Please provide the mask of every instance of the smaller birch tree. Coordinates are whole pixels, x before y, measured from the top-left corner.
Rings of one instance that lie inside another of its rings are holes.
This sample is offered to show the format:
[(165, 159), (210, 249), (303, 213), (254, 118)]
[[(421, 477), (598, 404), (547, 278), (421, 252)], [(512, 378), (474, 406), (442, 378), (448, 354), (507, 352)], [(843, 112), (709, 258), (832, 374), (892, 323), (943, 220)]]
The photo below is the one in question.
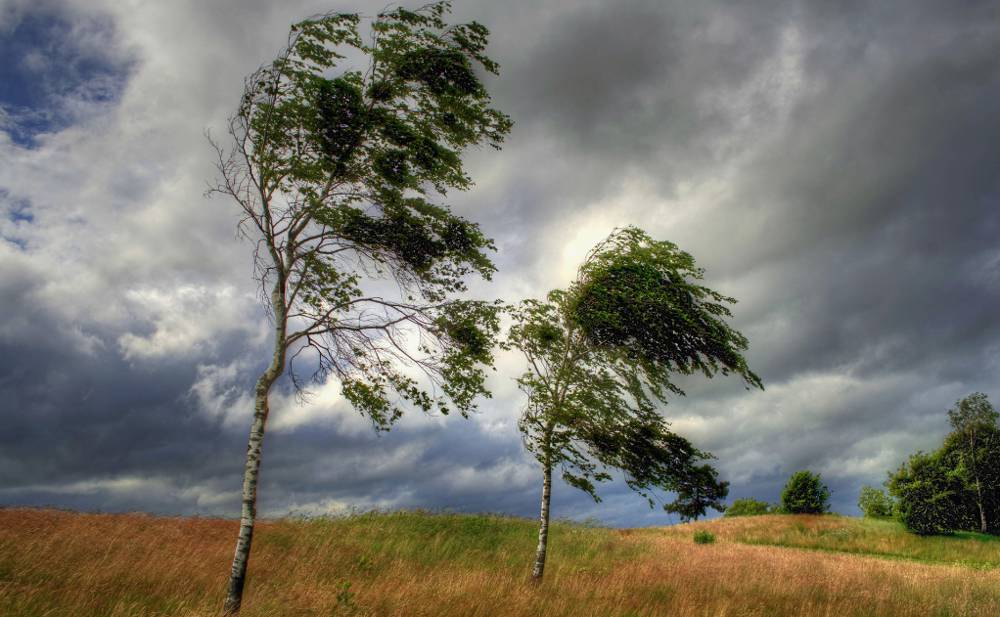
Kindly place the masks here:
[(538, 545), (532, 575), (537, 581), (543, 577), (547, 553), (553, 468), (560, 468), (563, 480), (599, 501), (596, 484), (611, 479), (611, 470), (621, 471), (627, 485), (655, 505), (659, 491), (675, 493), (676, 499), (663, 507), (687, 520), (704, 515), (709, 507), (721, 511), (729, 488), (707, 461), (713, 457), (673, 432), (658, 410), (670, 394), (684, 395), (672, 377), (700, 372), (707, 377), (735, 372), (751, 387), (763, 387), (740, 353), (748, 347), (746, 338), (723, 321), (731, 315), (726, 305), (736, 301), (696, 283), (702, 276), (692, 257), (669, 242), (656, 241), (634, 226), (617, 230), (591, 251), (569, 290), (550, 291), (545, 300), (526, 300), (513, 309), (513, 322), (505, 345), (523, 352), (529, 369), (516, 380), (529, 399), (519, 423), (524, 445), (541, 463), (543, 476)]

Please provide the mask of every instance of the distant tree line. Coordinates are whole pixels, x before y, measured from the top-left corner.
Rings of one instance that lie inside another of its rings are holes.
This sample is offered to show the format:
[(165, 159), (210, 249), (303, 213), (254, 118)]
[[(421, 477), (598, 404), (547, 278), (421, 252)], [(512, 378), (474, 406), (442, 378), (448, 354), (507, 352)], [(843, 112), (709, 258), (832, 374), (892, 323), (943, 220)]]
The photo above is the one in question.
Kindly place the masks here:
[(830, 490), (824, 483), (820, 474), (804, 470), (792, 473), (783, 489), (780, 504), (773, 504), (753, 498), (743, 498), (734, 500), (726, 509), (724, 513), (725, 517), (752, 516), (770, 514), (821, 514), (828, 513), (830, 509)]
[[(896, 470), (890, 473), (885, 485), (888, 491), (867, 485), (861, 488), (857, 506), (867, 518), (897, 518), (910, 531), (922, 535), (945, 534), (966, 530), (1000, 536), (1000, 416), (984, 393), (976, 392), (958, 401), (947, 413), (951, 429), (938, 449), (931, 452), (919, 451), (913, 454)], [(802, 471), (792, 474), (782, 492), (780, 505), (751, 498), (736, 499), (725, 509), (724, 517), (772, 514), (820, 513), (829, 511), (829, 491), (818, 474)]]

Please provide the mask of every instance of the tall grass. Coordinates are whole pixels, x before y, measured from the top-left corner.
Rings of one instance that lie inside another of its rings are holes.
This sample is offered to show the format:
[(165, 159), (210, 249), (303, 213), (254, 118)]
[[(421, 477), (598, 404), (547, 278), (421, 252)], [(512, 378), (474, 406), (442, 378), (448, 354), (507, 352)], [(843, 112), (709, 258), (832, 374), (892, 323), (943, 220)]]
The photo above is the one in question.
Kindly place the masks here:
[[(400, 513), (363, 515), (334, 519), (268, 521), (261, 524), (255, 539), (243, 615), (448, 617), (455, 616), (609, 616), (734, 617), (822, 615), (849, 617), (884, 615), (1000, 615), (1000, 571), (746, 544), (734, 540), (741, 531), (719, 521), (666, 529), (623, 531), (559, 523), (552, 526), (550, 559), (543, 584), (532, 584), (529, 573), (536, 532), (534, 522), (502, 517)], [(140, 515), (100, 515), (13, 509), (0, 511), (0, 614), (57, 617), (160, 615), (197, 617), (218, 615), (238, 522), (195, 518), (158, 518)], [(696, 529), (711, 530), (718, 538), (715, 544), (697, 545), (690, 540)], [(780, 517), (764, 517), (773, 520), (779, 535), (790, 525)], [(986, 542), (996, 561), (1000, 545)]]

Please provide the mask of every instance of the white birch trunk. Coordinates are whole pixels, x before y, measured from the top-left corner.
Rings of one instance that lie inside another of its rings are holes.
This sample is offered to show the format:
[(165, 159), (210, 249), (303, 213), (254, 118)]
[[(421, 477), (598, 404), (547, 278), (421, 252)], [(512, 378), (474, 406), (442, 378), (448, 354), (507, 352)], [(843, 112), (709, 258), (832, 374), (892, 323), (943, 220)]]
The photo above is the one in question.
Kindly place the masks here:
[(284, 286), (280, 283), (275, 286), (272, 296), (272, 305), (275, 315), (275, 329), (274, 350), (271, 363), (257, 381), (255, 392), (255, 411), (248, 442), (247, 453), (242, 489), (242, 503), (240, 527), (223, 610), (226, 615), (236, 615), (241, 607), (256, 516), (257, 489), (261, 459), (262, 447), (269, 410), (268, 400), (270, 389), (283, 372), (286, 352), (286, 318), (284, 304)]
[(551, 493), (551, 463), (547, 457), (544, 463), (543, 476), (543, 487), (541, 501), (539, 535), (535, 561), (532, 573), (532, 577), (537, 581), (540, 581), (544, 572), (547, 550), (547, 541), (549, 522), (550, 501)]

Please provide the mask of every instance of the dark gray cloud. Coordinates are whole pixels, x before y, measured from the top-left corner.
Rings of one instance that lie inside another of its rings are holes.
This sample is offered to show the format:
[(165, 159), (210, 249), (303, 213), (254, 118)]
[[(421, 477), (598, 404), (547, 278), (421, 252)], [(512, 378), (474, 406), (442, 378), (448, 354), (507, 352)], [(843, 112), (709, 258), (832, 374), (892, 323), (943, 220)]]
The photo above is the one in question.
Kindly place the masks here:
[[(682, 380), (687, 393), (664, 409), (676, 429), (715, 454), (734, 495), (776, 500), (786, 476), (801, 467), (821, 471), (833, 490), (835, 509), (851, 513), (861, 484), (878, 484), (911, 450), (933, 447), (947, 430), (944, 411), (956, 398), (980, 389), (1000, 403), (1000, 179), (1000, 112), (1000, 14), (994, 3), (966, 3), (961, 11), (938, 3), (762, 2), (744, 3), (552, 2), (462, 2), (455, 17), (481, 20), (495, 31), (491, 50), (504, 69), (490, 87), (517, 124), (505, 151), (469, 153), (475, 188), (451, 201), (497, 239), (499, 274), (475, 292), (514, 300), (566, 284), (586, 250), (616, 225), (637, 224), (691, 252), (706, 269), (709, 284), (739, 298), (734, 323), (751, 338), (750, 362), (766, 381), (766, 392), (747, 392), (734, 380)], [(200, 196), (212, 169), (202, 129), (219, 126), (236, 101), (243, 75), (272, 56), (293, 19), (330, 8), (377, 11), (382, 5), (191, 2), (131, 9), (91, 2), (48, 3), (33, 15), (27, 2), (0, 13), (0, 32), (23, 32), (27, 18), (102, 25), (70, 30), (62, 50), (101, 42), (101, 80), (124, 84), (114, 97), (87, 100), (85, 88), (60, 100), (89, 105), (72, 123), (42, 127), (33, 143), (0, 137), (0, 293), (4, 307), (0, 344), (0, 504), (46, 504), (82, 508), (235, 514), (252, 383), (266, 353), (266, 328), (250, 282), (249, 247), (233, 239), (234, 209)], [(408, 417), (391, 434), (377, 435), (339, 397), (335, 383), (317, 388), (310, 405), (298, 405), (286, 388), (278, 393), (265, 451), (261, 504), (269, 514), (408, 507), (535, 514), (538, 471), (522, 450), (514, 425), (522, 400), (510, 378), (522, 369), (515, 356), (502, 356), (492, 398), (474, 419)], [(601, 505), (559, 484), (555, 514), (625, 525), (659, 524), (670, 520), (616, 483), (607, 485)]]

